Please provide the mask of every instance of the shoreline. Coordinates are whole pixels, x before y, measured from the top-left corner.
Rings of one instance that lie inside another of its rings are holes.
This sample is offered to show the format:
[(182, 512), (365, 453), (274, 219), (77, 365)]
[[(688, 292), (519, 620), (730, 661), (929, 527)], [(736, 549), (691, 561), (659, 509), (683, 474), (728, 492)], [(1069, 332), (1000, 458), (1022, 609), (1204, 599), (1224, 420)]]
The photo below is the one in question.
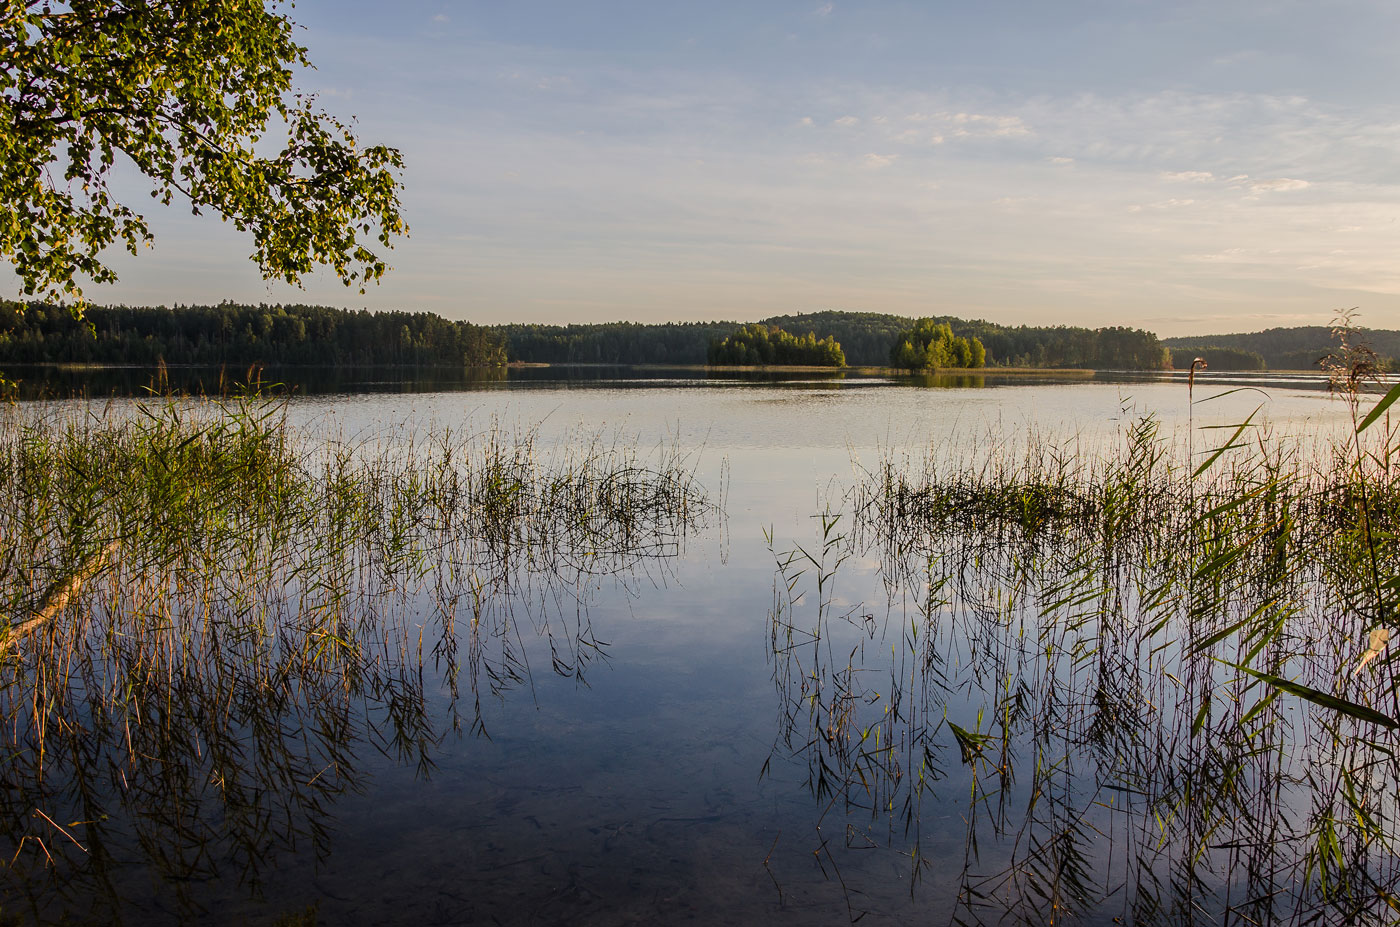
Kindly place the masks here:
[(734, 365), (580, 362), (549, 363), (545, 362), (510, 362), (508, 368), (529, 369), (575, 368), (590, 369), (625, 368), (639, 370), (680, 370), (696, 372), (746, 372), (856, 374), (866, 376), (917, 376), (940, 375), (975, 376), (979, 375), (1048, 376), (1060, 376), (1074, 378), (1090, 378), (1099, 371), (1087, 368), (982, 367), (978, 368), (941, 368), (915, 373), (903, 368), (853, 365), (844, 367), (805, 365)]

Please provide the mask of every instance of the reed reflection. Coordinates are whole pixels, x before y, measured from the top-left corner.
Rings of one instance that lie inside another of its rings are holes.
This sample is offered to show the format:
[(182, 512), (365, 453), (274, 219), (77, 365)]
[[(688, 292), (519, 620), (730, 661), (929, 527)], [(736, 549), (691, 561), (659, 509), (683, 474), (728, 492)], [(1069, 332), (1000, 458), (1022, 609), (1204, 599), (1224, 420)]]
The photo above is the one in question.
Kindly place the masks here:
[[(504, 697), (547, 660), (552, 672), (579, 678), (606, 652), (588, 622), (588, 606), (599, 585), (659, 578), (694, 529), (712, 513), (685, 460), (671, 450), (641, 459), (632, 448), (587, 435), (547, 452), (528, 434), (396, 435), (375, 443), (309, 443), (288, 431), (277, 405), (251, 400), (224, 404), (152, 404), (120, 422), (90, 417), (28, 420), (17, 413), (0, 425), (0, 594), (9, 612), (43, 619), (8, 629), (0, 675), (0, 708), (10, 755), (0, 795), (0, 816), (14, 849), (3, 876), (7, 911), (22, 906), (33, 919), (145, 920), (158, 910), (178, 920), (199, 915), (222, 893), (253, 894), (283, 854), (326, 856), (334, 842), (336, 802), (364, 786), (381, 756), (430, 776), (443, 738), (465, 731), (486, 733), (486, 699)], [(47, 608), (66, 589), (63, 608)]]
[(781, 723), (770, 763), (803, 766), (814, 803), (815, 852), (846, 890), (853, 916), (861, 914), (861, 884), (849, 875), (862, 852), (901, 853), (917, 897), (921, 879), (959, 871), (948, 915), (957, 923), (1034, 923), (1114, 916), (1135, 923), (1342, 923), (1393, 918), (1397, 909), (1396, 691), (1392, 664), (1354, 671), (1377, 613), (1367, 575), (1397, 576), (1394, 546), (1362, 544), (1357, 479), (1369, 481), (1372, 526), (1400, 522), (1389, 452), (1382, 446), (1357, 468), (1301, 454), (1259, 435), (1205, 461), (1188, 459), (1146, 418), (1128, 430), (1118, 448), (1091, 457), (1045, 443), (953, 466), (945, 459), (885, 461), (847, 499), (852, 516), (823, 515), (817, 540), (777, 551), (770, 643)]

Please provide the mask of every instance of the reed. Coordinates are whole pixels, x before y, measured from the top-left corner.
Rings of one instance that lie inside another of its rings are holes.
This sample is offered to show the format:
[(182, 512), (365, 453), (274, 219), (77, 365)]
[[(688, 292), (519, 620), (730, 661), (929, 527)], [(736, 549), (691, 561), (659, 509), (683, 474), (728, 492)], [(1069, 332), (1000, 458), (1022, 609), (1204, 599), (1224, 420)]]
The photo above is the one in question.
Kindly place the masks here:
[[(1349, 435), (1325, 453), (1276, 439), (1253, 417), (1216, 434), (1201, 454), (1145, 417), (1124, 430), (1119, 442), (1089, 456), (1039, 441), (951, 463), (943, 454), (917, 461), (886, 459), (852, 489), (841, 544), (822, 543), (822, 559), (777, 549), (773, 625), (774, 680), (785, 719), (771, 759), (806, 766), (822, 832), (841, 821), (848, 849), (877, 844), (908, 854), (914, 876), (927, 871), (925, 810), (961, 805), (965, 856), (954, 922), (1042, 922), (1114, 915), (1135, 923), (1335, 923), (1396, 918), (1400, 689), (1386, 654), (1357, 673), (1372, 628), (1394, 624), (1400, 494), (1396, 479), (1396, 433), (1362, 408)], [(817, 561), (876, 560), (879, 594), (871, 597), (863, 580), (817, 567)], [(838, 589), (854, 608), (826, 609)], [(802, 609), (816, 577), (818, 607)]]
[(0, 422), (0, 603), (28, 626), (10, 624), (0, 662), (0, 718), (9, 762), (0, 815), (20, 850), (2, 869), (8, 899), (28, 898), (33, 918), (120, 918), (136, 889), (118, 875), (142, 859), (177, 893), (180, 910), (198, 915), (205, 881), (220, 877), (256, 886), (282, 849), (327, 852), (333, 801), (357, 786), (366, 745), (429, 776), (440, 739), (457, 729), (486, 730), (491, 699), (529, 681), (532, 650), (543, 649), (554, 672), (581, 677), (604, 646), (577, 616), (598, 584), (661, 569), (712, 511), (683, 456), (665, 447), (645, 457), (629, 445), (591, 435), (546, 449), (531, 432), (397, 434), (347, 443), (296, 432), (277, 401), (251, 396), (222, 401), (161, 400), (33, 418), (14, 408)]

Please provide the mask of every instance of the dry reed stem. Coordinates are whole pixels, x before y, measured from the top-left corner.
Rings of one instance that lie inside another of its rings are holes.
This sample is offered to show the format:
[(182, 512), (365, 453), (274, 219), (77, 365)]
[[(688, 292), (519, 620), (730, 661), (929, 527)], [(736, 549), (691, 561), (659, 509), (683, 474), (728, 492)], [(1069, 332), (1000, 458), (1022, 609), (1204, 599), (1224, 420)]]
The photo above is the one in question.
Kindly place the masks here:
[(103, 549), (93, 556), (68, 578), (53, 585), (47, 593), (41, 606), (29, 619), (11, 625), (0, 645), (0, 657), (6, 653), (22, 639), (45, 625), (64, 609), (85, 584), (104, 567), (119, 548), (119, 541), (112, 539)]

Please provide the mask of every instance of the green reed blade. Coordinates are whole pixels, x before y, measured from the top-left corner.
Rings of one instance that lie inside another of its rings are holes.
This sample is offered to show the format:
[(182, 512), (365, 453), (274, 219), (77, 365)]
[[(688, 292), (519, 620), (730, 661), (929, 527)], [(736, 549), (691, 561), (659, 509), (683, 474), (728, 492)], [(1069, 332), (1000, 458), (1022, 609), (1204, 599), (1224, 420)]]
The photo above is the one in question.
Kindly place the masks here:
[(1372, 409), (1356, 428), (1358, 434), (1365, 430), (1379, 418), (1400, 396), (1400, 384), (1395, 384)]
[(1258, 671), (1245, 666), (1221, 660), (1219, 662), (1252, 676), (1280, 690), (1355, 718), (1384, 726), (1393, 729), (1400, 728), (1400, 721), (1369, 707), (1341, 698), (1311, 687), (1270, 674)]

